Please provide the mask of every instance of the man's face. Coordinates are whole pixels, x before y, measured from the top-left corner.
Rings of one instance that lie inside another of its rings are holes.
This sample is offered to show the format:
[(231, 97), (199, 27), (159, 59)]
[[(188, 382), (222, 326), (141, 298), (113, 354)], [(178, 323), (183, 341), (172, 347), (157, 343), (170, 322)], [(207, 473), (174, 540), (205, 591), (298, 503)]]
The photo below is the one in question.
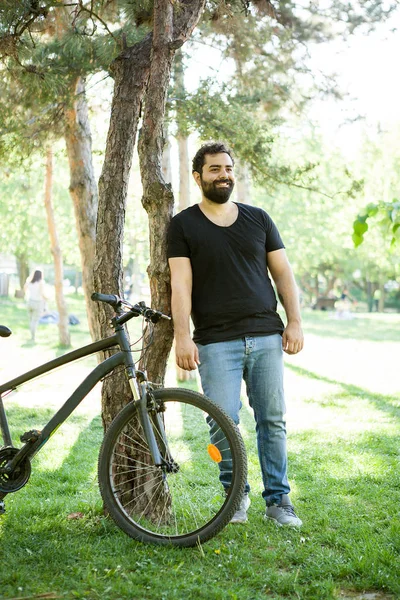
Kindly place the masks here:
[(228, 154), (224, 153), (214, 154), (216, 155), (205, 154), (205, 161), (201, 174), (195, 172), (194, 176), (196, 181), (201, 188), (205, 198), (215, 203), (220, 204), (226, 203), (229, 199), (233, 190), (235, 182), (232, 160)]

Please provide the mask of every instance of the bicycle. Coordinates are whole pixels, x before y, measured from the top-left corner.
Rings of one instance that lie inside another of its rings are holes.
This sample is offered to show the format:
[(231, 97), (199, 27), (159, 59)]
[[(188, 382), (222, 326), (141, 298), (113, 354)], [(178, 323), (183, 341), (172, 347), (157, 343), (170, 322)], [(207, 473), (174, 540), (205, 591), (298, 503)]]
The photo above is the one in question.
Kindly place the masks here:
[[(243, 442), (236, 425), (214, 402), (197, 392), (176, 388), (157, 389), (147, 378), (146, 372), (136, 369), (125, 325), (131, 318), (142, 316), (149, 327), (168, 316), (146, 306), (143, 302), (133, 305), (117, 296), (94, 293), (91, 300), (108, 303), (115, 311), (111, 323), (114, 330), (113, 335), (65, 354), (0, 385), (0, 424), (4, 444), (0, 449), (0, 514), (5, 512), (4, 497), (24, 487), (31, 475), (31, 460), (97, 383), (120, 367), (125, 371), (133, 398), (115, 418), (105, 433), (98, 457), (98, 483), (105, 508), (123, 532), (140, 541), (188, 547), (205, 542), (218, 533), (231, 519), (240, 502), (246, 479), (246, 457)], [(87, 356), (116, 347), (118, 352), (100, 362), (90, 373), (42, 429), (26, 431), (20, 438), (23, 445), (20, 449), (13, 445), (3, 401), (4, 397), (19, 386), (57, 368)], [(221, 484), (222, 472), (232, 471), (232, 482), (226, 490)], [(7, 337), (12, 333), (6, 326), (0, 326), (0, 337)]]

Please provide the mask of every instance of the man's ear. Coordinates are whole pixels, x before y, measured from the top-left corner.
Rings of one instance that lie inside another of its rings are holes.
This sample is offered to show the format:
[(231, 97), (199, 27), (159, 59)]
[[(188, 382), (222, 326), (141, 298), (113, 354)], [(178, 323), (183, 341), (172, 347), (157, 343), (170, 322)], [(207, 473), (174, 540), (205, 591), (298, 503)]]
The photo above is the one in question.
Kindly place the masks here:
[(195, 181), (200, 188), (201, 186), (201, 178), (200, 174), (196, 171), (192, 171), (194, 172), (192, 174)]

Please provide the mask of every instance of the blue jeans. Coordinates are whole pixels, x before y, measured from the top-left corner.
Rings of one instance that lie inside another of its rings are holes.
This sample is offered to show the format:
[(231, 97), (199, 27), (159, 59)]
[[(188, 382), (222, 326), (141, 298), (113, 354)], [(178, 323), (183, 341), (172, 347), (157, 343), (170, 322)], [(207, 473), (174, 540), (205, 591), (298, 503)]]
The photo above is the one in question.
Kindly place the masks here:
[[(289, 494), (290, 489), (287, 477), (287, 465), (285, 407), (283, 384), (283, 355), (281, 334), (267, 336), (249, 336), (238, 339), (198, 346), (200, 361), (199, 370), (204, 393), (222, 407), (235, 423), (239, 425), (239, 412), (242, 405), (240, 400), (241, 382), (245, 381), (249, 403), (254, 412), (256, 427), (258, 452), (264, 486), (263, 497), (268, 505), (280, 502), (283, 494)], [(231, 474), (227, 468), (222, 466), (220, 478), (224, 487), (229, 487)], [(250, 485), (246, 483), (245, 493), (250, 490)]]

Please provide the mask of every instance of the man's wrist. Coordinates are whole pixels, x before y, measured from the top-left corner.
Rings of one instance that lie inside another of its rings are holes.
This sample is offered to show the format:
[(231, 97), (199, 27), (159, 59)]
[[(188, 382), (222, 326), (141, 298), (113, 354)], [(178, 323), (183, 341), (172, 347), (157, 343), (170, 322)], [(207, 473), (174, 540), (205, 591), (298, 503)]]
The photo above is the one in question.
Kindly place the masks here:
[(288, 318), (287, 320), (287, 324), (289, 325), (295, 324), (300, 326), (302, 325), (302, 321), (300, 317), (297, 317), (293, 318)]
[(178, 342), (184, 342), (191, 341), (191, 337), (189, 332), (181, 333), (176, 333), (175, 331), (175, 340)]

